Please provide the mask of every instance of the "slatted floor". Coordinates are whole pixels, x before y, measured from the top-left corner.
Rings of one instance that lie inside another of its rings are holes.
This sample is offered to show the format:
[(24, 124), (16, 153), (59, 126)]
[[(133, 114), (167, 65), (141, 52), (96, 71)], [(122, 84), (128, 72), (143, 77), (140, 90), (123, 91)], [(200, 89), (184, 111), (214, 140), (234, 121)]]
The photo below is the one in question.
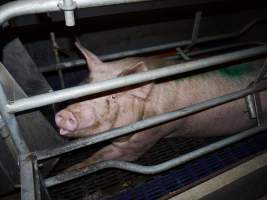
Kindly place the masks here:
[[(50, 188), (49, 191), (52, 199), (59, 200), (76, 200), (80, 199), (85, 200), (95, 200), (99, 199), (114, 200), (152, 200), (157, 199), (171, 192), (182, 188), (229, 166), (254, 154), (258, 153), (267, 149), (267, 134), (262, 134), (249, 138), (235, 144), (212, 153), (160, 174), (154, 175), (142, 175), (114, 169), (108, 169), (95, 174), (90, 175)], [(141, 158), (136, 162), (146, 165), (151, 165), (160, 163), (213, 142), (221, 138), (171, 138), (163, 139)], [(86, 158), (100, 146), (95, 148), (83, 149), (72, 153), (63, 157), (54, 171), (54, 174), (63, 169)]]

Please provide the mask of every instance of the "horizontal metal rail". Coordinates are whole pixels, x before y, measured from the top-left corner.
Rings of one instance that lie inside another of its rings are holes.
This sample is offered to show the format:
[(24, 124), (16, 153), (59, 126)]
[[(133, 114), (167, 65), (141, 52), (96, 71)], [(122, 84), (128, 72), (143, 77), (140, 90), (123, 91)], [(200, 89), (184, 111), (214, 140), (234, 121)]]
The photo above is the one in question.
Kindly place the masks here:
[(141, 121), (117, 128), (97, 135), (89, 138), (84, 138), (78, 139), (68, 144), (53, 149), (36, 152), (37, 158), (38, 160), (42, 160), (54, 157), (68, 152), (100, 142), (105, 141), (121, 136), (134, 132), (135, 132), (160, 124), (164, 123), (184, 117), (194, 113), (202, 111), (210, 108), (216, 106), (247, 96), (249, 94), (257, 92), (263, 90), (267, 90), (267, 80), (263, 80), (254, 87), (249, 88), (245, 89), (222, 96), (205, 101), (191, 105), (191, 106), (176, 110), (176, 111), (166, 113), (153, 117), (147, 118)]
[[(175, 42), (159, 45), (132, 50), (123, 51), (123, 52), (109, 54), (107, 55), (99, 56), (100, 59), (104, 61), (112, 60), (126, 57), (133, 56), (140, 54), (150, 53), (150, 52), (163, 50), (180, 47), (192, 44), (192, 40), (183, 40), (185, 41), (181, 41)], [(247, 32), (256, 25), (263, 22), (267, 20), (266, 16), (261, 18), (257, 18), (253, 20), (243, 27), (240, 31), (232, 33), (218, 35), (199, 38), (195, 42), (195, 44), (199, 44), (221, 40), (235, 38), (237, 38), (241, 36)], [(50, 72), (56, 70), (73, 67), (85, 65), (86, 61), (83, 59), (77, 59), (77, 60), (65, 62), (40, 68), (40, 72)], [(190, 51), (188, 55), (190, 56)]]
[[(47, 0), (43, 1), (29, 0), (24, 0), (20, 1), (15, 1), (5, 4), (4, 5), (0, 7), (0, 25), (12, 18), (19, 16), (30, 14), (35, 14), (47, 12), (61, 11), (60, 4), (63, 1), (57, 0)], [(151, 0), (98, 0), (75, 0), (76, 7), (79, 8), (95, 7), (102, 6), (114, 5), (119, 4), (134, 3), (138, 2), (153, 1)]]
[(167, 77), (172, 75), (181, 74), (187, 72), (206, 68), (212, 66), (242, 59), (255, 56), (261, 55), (267, 53), (267, 45), (259, 47), (253, 48), (248, 49), (220, 55), (210, 57), (170, 66), (141, 73), (126, 76), (104, 81), (88, 84), (83, 85), (52, 92), (31, 97), (19, 99), (12, 103), (6, 105), (6, 109), (8, 113), (14, 113), (31, 109), (55, 103), (77, 98), (102, 92), (127, 86), (133, 85), (144, 82), (151, 81), (161, 78)]
[(249, 129), (240, 133), (226, 138), (219, 141), (193, 151), (157, 165), (149, 166), (145, 166), (124, 161), (115, 161), (113, 160), (101, 162), (87, 167), (86, 168), (60, 174), (46, 179), (45, 182), (46, 187), (49, 187), (84, 176), (107, 168), (115, 168), (133, 172), (143, 174), (155, 174), (172, 168), (199, 157), (229, 145), (256, 134), (267, 129), (267, 124), (263, 124), (262, 126)]
[[(86, 65), (86, 63), (85, 59), (76, 59), (78, 60), (74, 60), (60, 63), (42, 67), (38, 70), (42, 73), (46, 73), (51, 72), (58, 70), (62, 70), (68, 68), (77, 67), (81, 66)], [(242, 43), (232, 44), (216, 47), (201, 50), (190, 52), (189, 52), (185, 55), (191, 56), (195, 56), (221, 50), (225, 50), (230, 48), (246, 46), (247, 45), (253, 45), (257, 46), (261, 45), (265, 45), (267, 43), (259, 42), (248, 42), (246, 43)], [(141, 48), (143, 49), (139, 49), (121, 52), (122, 53), (117, 53), (100, 56), (99, 55), (100, 60), (105, 61), (107, 61), (121, 58), (126, 57), (138, 55), (138, 54), (151, 52), (153, 52), (149, 50), (146, 52), (143, 50), (148, 48)], [(166, 59), (177, 59), (181, 57), (179, 54), (178, 55), (170, 56), (166, 57)], [(157, 45), (159, 46), (154, 46), (154, 50), (163, 50), (165, 49), (161, 47), (164, 45)], [(174, 46), (172, 47), (176, 47), (178, 46)], [(177, 44), (175, 43), (174, 43), (172, 44)]]

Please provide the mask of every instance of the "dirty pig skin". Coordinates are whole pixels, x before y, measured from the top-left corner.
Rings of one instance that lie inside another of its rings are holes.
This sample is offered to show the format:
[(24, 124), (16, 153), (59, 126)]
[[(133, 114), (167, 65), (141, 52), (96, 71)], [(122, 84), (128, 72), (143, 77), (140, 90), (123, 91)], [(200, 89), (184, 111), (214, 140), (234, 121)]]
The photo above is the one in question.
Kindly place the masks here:
[[(109, 94), (104, 94), (97, 97), (89, 97), (84, 101), (70, 105), (56, 114), (55, 120), (62, 136), (71, 137), (75, 138), (95, 135), (99, 133), (153, 116), (178, 109), (195, 103), (219, 96), (245, 88), (254, 80), (261, 66), (262, 61), (255, 61), (195, 75), (184, 78), (173, 77), (168, 79), (145, 83), (121, 89)], [(255, 125), (255, 120), (250, 120), (246, 111), (246, 107), (244, 99), (240, 99), (190, 116), (145, 130), (139, 133), (115, 139), (110, 144), (96, 152), (87, 159), (71, 168), (76, 169), (84, 167), (96, 162), (113, 159), (117, 160), (132, 161), (136, 160), (162, 138), (167, 137), (183, 136), (194, 137), (216, 136), (236, 133)], [(175, 61), (168, 61), (155, 57), (143, 57), (127, 58), (116, 61), (108, 62), (102, 62), (99, 58), (76, 41), (76, 45), (86, 59), (90, 73), (89, 82), (96, 82), (142, 72), (164, 66), (175, 64)], [(261, 92), (262, 104), (264, 115), (265, 117), (267, 110), (266, 106), (267, 98), (267, 92)]]

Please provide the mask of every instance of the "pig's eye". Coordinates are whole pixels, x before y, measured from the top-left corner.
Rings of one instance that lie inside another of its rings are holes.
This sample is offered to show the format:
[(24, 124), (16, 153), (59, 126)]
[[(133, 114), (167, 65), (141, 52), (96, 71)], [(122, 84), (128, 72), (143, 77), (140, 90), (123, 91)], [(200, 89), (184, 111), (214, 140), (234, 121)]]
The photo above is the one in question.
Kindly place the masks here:
[(114, 99), (116, 98), (115, 95), (111, 95), (111, 98)]

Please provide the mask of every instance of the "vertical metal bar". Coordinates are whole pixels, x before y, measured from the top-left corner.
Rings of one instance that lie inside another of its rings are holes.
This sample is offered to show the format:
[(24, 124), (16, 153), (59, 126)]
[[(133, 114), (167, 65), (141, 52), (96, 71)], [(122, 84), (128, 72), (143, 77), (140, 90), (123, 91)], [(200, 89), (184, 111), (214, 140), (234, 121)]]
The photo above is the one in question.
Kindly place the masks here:
[(265, 74), (267, 73), (267, 60), (266, 58), (259, 73), (256, 79), (255, 80), (254, 85), (255, 85), (259, 82), (264, 79)]
[(34, 156), (32, 160), (33, 170), (33, 175), (32, 173), (34, 180), (34, 185), (36, 200), (41, 200), (41, 192), (40, 179), (39, 175), (38, 168), (37, 158), (35, 157)]
[(10, 151), (10, 152), (12, 156), (15, 160), (18, 160), (18, 156), (19, 152), (17, 150), (16, 146), (13, 141), (11, 137), (10, 138), (10, 133), (8, 129), (2, 119), (0, 115), (1, 120), (0, 118), (0, 134), (3, 140), (7, 146)]
[(64, 11), (65, 19), (66, 26), (73, 26), (75, 25), (74, 10), (76, 7), (76, 3), (72, 0), (63, 0), (63, 3), (58, 4), (59, 7)]
[[(264, 122), (264, 118), (262, 110), (262, 106), (261, 102), (260, 95), (259, 93), (254, 93), (253, 96), (255, 106), (255, 110), (258, 126), (262, 125)], [(256, 84), (263, 80), (265, 75), (267, 71), (267, 60), (266, 58), (259, 73), (256, 79), (255, 78), (254, 87), (256, 87)]]
[[(20, 159), (20, 165), (21, 185), (21, 200), (41, 200), (40, 185), (39, 180), (39, 176), (35, 176), (35, 172), (34, 165), (36, 165), (37, 162), (35, 157), (31, 154), (21, 154)], [(36, 162), (35, 164), (33, 163)]]
[[(58, 49), (59, 49), (58, 45), (56, 41), (55, 34), (54, 32), (50, 32), (50, 37), (52, 42), (54, 55), (55, 55), (56, 63), (58, 64), (60, 63), (60, 59)], [(57, 69), (58, 74), (60, 82), (61, 88), (62, 89), (66, 88), (65, 87), (64, 78), (63, 73), (61, 69)]]
[(2, 83), (0, 81), (0, 110), (1, 116), (4, 122), (8, 128), (13, 141), (16, 146), (17, 150), (20, 154), (24, 153), (28, 153), (29, 151), (28, 147), (25, 142), (20, 133), (18, 124), (14, 115), (15, 114), (9, 114), (6, 109), (6, 105), (8, 104), (7, 97), (6, 97)]
[(39, 175), (38, 166), (37, 158), (34, 154), (33, 161), (33, 168), (34, 172), (33, 177), (34, 175), (35, 192), (36, 196), (36, 200), (51, 200), (51, 198), (45, 185), (44, 182), (43, 178)]
[(196, 12), (195, 17), (193, 29), (192, 36), (192, 40), (190, 45), (185, 48), (187, 50), (188, 50), (194, 46), (197, 42), (199, 33), (199, 29), (202, 16), (202, 12), (201, 11), (197, 11), (199, 12)]
[(257, 121), (257, 125), (260, 126), (264, 123), (264, 120), (262, 110), (261, 100), (259, 94), (260, 93), (254, 93), (253, 95), (252, 93), (253, 97), (255, 106), (256, 116)]

